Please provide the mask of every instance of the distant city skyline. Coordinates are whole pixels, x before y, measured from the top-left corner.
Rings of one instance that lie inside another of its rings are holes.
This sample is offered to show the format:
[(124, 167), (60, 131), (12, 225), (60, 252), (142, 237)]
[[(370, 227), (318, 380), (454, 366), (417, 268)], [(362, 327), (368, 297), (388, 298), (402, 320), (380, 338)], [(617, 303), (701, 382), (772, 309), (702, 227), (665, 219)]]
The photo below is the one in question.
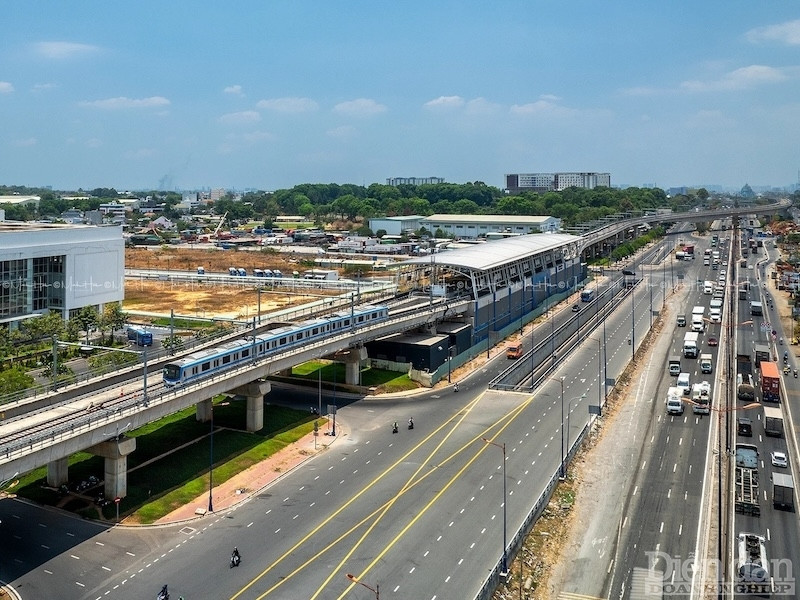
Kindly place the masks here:
[(308, 0), (243, 1), (232, 7), (208, 3), (142, 1), (128, 6), (90, 0), (74, 5), (49, 0), (36, 4), (15, 3), (4, 9), (6, 27), (0, 46), (0, 184), (70, 190), (95, 188), (185, 190), (208, 188), (275, 190), (305, 183), (373, 184), (392, 178), (439, 177), (452, 184), (479, 181), (502, 189), (506, 172), (610, 172), (613, 186), (702, 187), (715, 190), (797, 188), (800, 154), (794, 133), (800, 129), (799, 19), (792, 3), (719, 2), (651, 4), (628, 1), (601, 5), (585, 0), (555, 4), (538, 0), (377, 3), (362, 0), (319, 3)]

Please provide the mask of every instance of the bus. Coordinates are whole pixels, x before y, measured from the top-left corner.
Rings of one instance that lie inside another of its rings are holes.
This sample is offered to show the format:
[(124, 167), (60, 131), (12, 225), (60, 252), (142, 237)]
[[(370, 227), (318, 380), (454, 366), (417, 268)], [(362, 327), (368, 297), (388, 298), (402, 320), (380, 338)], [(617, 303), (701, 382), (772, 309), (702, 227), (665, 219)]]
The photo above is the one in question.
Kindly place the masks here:
[(595, 294), (595, 289), (591, 288), (588, 288), (581, 291), (581, 302), (590, 302), (594, 300)]
[(153, 337), (151, 332), (139, 327), (129, 326), (126, 331), (128, 341), (135, 341), (136, 345), (141, 346), (152, 346), (153, 342)]

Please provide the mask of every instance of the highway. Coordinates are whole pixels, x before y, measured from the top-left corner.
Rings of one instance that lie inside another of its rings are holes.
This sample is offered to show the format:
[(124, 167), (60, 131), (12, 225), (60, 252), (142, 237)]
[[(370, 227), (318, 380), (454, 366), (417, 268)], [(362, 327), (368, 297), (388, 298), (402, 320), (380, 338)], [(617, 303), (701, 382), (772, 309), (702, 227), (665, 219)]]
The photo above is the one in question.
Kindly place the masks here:
[[(677, 384), (666, 368), (666, 355), (681, 356), (681, 372), (689, 372), (691, 384), (706, 380), (712, 384), (712, 404), (720, 397), (718, 347), (706, 345), (710, 336), (721, 338), (721, 324), (707, 322), (705, 333), (701, 333), (700, 353), (711, 353), (715, 371), (707, 375), (700, 373), (699, 358), (684, 358), (683, 339), (688, 327), (677, 327), (675, 314), (691, 315), (693, 305), (708, 306), (711, 295), (705, 295), (696, 280), (716, 279), (716, 272), (703, 265), (702, 256), (704, 248), (695, 243), (696, 260), (678, 266), (683, 286), (670, 301), (673, 306), (671, 321), (665, 323), (664, 334), (657, 344), (646, 387), (652, 394), (642, 400), (652, 402), (649, 418), (637, 439), (639, 445), (631, 448), (631, 458), (638, 466), (631, 487), (625, 494), (621, 520), (617, 529), (617, 543), (609, 573), (601, 593), (608, 598), (645, 598), (647, 591), (659, 597), (685, 597), (693, 591), (690, 565), (701, 546), (704, 531), (703, 487), (707, 471), (708, 450), (714, 413), (709, 416), (693, 413), (693, 406), (687, 405), (682, 415), (668, 415), (665, 408), (666, 389)], [(661, 268), (675, 276), (676, 264), (665, 265)], [(683, 232), (685, 242), (692, 243), (689, 232)], [(646, 589), (645, 582), (656, 587)]]
[[(138, 598), (155, 593), (167, 582), (173, 594), (193, 598), (205, 597), (212, 588), (218, 598), (345, 598), (354, 584), (345, 577), (346, 572), (379, 586), (388, 597), (435, 598), (473, 598), (503, 555), (503, 474), (505, 470), (507, 535), (509, 541), (553, 476), (557, 475), (562, 457), (561, 424), (569, 431), (567, 445), (577, 437), (588, 420), (588, 406), (602, 394), (597, 367), (601, 343), (589, 342), (562, 360), (551, 377), (535, 394), (485, 391), (486, 384), (508, 365), (503, 354), (461, 382), (461, 391), (431, 391), (419, 398), (365, 399), (340, 409), (337, 420), (344, 432), (331, 448), (230, 513), (215, 515), (186, 525), (136, 531), (122, 529), (70, 535), (68, 526), (60, 525), (57, 537), (69, 540), (50, 553), (40, 528), (16, 528), (19, 540), (11, 546), (10, 578), (31, 597), (49, 597), (53, 580), (75, 582), (63, 588), (59, 598)], [(631, 297), (637, 311), (616, 311), (605, 323), (608, 376), (615, 379), (631, 359), (629, 340), (633, 331), (638, 344), (644, 337), (650, 320), (650, 292), (640, 284)], [(0, 516), (3, 522), (25, 522), (16, 502), (1, 501)], [(232, 546), (238, 546), (243, 556), (242, 566), (230, 571), (227, 560)], [(412, 415), (417, 427), (391, 435), (391, 422), (405, 423)], [(568, 308), (553, 315), (553, 319), (569, 319), (574, 316)], [(38, 547), (39, 562), (21, 549)], [(505, 469), (500, 446), (484, 442), (483, 437), (506, 448)], [(304, 407), (314, 400), (293, 396)]]
[[(789, 472), (797, 482), (797, 448), (793, 436), (794, 427), (782, 437), (768, 437), (764, 435), (763, 412), (760, 408), (739, 414), (753, 419), (753, 437), (736, 436), (736, 443), (754, 444), (759, 448), (760, 517), (734, 513), (729, 533), (732, 541), (741, 532), (749, 532), (766, 537), (766, 549), (774, 585), (795, 584), (793, 577), (789, 582), (781, 581), (781, 573), (787, 572), (777, 567), (776, 561), (784, 559), (794, 560), (800, 553), (800, 534), (796, 513), (772, 508), (771, 477), (773, 472)], [(790, 333), (781, 331), (777, 310), (770, 309), (770, 299), (774, 288), (766, 276), (765, 264), (774, 261), (777, 251), (768, 249), (765, 244), (756, 257), (748, 256), (749, 268), (738, 270), (740, 281), (745, 279), (750, 282), (750, 291), (747, 299), (740, 301), (738, 311), (738, 332), (737, 352), (753, 355), (754, 344), (768, 344), (778, 358), (788, 348), (790, 356), (790, 366), (794, 368), (800, 365), (795, 357), (796, 347), (781, 345), (772, 337), (772, 330), (779, 331), (777, 337), (791, 338)], [(792, 414), (796, 416), (800, 411), (796, 399), (800, 390), (800, 380), (782, 376), (782, 390), (784, 421), (788, 425), (790, 420), (786, 408), (790, 404)], [(785, 451), (789, 457), (790, 469), (777, 469), (771, 465), (770, 455), (773, 450)], [(762, 300), (765, 314), (761, 316), (750, 315), (749, 300)], [(797, 589), (788, 590), (787, 597), (797, 597)], [(734, 573), (736, 554), (733, 546), (734, 563), (730, 573)], [(757, 390), (761, 381), (757, 378)], [(740, 406), (746, 403), (738, 400)]]

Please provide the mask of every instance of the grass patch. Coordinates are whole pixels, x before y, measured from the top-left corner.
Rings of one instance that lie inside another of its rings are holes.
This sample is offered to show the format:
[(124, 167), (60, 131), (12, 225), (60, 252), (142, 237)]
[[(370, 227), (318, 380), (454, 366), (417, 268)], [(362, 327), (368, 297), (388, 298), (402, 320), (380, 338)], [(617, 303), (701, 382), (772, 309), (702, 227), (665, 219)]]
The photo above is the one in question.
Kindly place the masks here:
[(219, 323), (208, 320), (199, 320), (180, 318), (176, 318), (172, 321), (167, 317), (159, 317), (151, 319), (151, 325), (169, 327), (174, 321), (174, 327), (180, 329), (195, 329), (212, 328), (218, 326)]
[[(394, 392), (415, 389), (419, 386), (405, 374), (392, 371), (368, 367), (361, 370), (361, 385), (365, 387), (378, 387), (383, 392)], [(306, 380), (316, 382), (321, 378), (324, 383), (335, 382), (344, 383), (346, 375), (346, 366), (341, 363), (322, 361), (311, 361), (292, 367), (292, 375)]]
[[(208, 473), (211, 454), (210, 423), (196, 422), (195, 409), (191, 407), (127, 433), (128, 437), (136, 438), (137, 449), (128, 456), (127, 496), (119, 504), (120, 516), (132, 515), (141, 523), (151, 523), (178, 507), (194, 500), (208, 490)], [(286, 447), (312, 431), (315, 418), (321, 425), (325, 420), (308, 412), (266, 404), (264, 411), (264, 429), (253, 433), (242, 430), (246, 418), (247, 402), (220, 396), (214, 400), (213, 481), (215, 486)], [(64, 502), (61, 507), (89, 518), (97, 518), (98, 511), (91, 501), (72, 495), (66, 502), (57, 490), (46, 487), (47, 468), (42, 467), (23, 476), (10, 491), (41, 504), (52, 505)], [(93, 475), (102, 480), (105, 459), (83, 452), (68, 458), (70, 482), (79, 482)], [(103, 508), (103, 516), (110, 520), (115, 518), (117, 508), (113, 503)], [(80, 492), (91, 499), (103, 490), (102, 484)]]

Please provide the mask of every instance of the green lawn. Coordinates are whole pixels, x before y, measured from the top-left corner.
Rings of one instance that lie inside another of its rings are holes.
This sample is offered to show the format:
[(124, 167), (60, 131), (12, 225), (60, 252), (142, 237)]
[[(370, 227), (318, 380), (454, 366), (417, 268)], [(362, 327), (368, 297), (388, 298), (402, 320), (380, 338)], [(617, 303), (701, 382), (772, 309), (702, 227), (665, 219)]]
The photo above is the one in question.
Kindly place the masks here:
[[(128, 494), (120, 503), (120, 516), (133, 515), (140, 523), (151, 523), (208, 490), (208, 474), (211, 455), (210, 424), (195, 421), (195, 408), (190, 408), (125, 434), (136, 438), (137, 448), (128, 458)], [(312, 431), (315, 416), (303, 411), (269, 405), (264, 408), (264, 427), (260, 432), (250, 433), (243, 430), (246, 419), (246, 402), (217, 399), (214, 408), (213, 456), (214, 460), (213, 478), (215, 486), (282, 449)], [(9, 491), (42, 504), (55, 505), (62, 499), (56, 491), (46, 488), (46, 467), (20, 477), (19, 484)], [(104, 470), (103, 459), (86, 453), (78, 453), (68, 459), (70, 482), (82, 481), (92, 475), (101, 478)], [(88, 517), (97, 517), (97, 509), (73, 498), (65, 507)], [(112, 504), (104, 508), (103, 516), (110, 520), (116, 516), (116, 507)], [(83, 493), (93, 498), (102, 489), (102, 485)], [(136, 468), (151, 460), (148, 466)], [(322, 426), (325, 420), (317, 418)]]
[[(383, 393), (415, 389), (419, 386), (409, 378), (407, 374), (367, 367), (361, 371), (361, 385), (365, 387), (377, 387)], [(292, 375), (306, 380), (315, 382), (319, 380), (320, 376), (323, 382), (328, 383), (335, 382), (344, 383), (346, 374), (346, 366), (341, 363), (322, 361), (311, 361), (292, 367)]]

